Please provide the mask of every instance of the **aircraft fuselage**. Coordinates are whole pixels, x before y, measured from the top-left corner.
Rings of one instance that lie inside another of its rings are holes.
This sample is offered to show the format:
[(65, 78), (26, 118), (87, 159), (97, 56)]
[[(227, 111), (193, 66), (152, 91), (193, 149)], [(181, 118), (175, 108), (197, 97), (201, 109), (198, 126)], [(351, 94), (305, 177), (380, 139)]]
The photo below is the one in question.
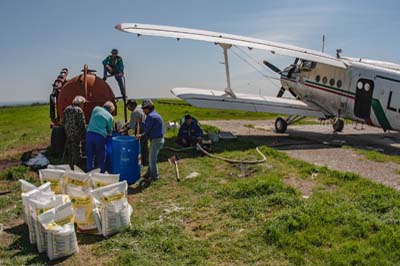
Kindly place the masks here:
[(282, 86), (286, 89), (291, 89), (302, 100), (321, 109), (327, 117), (341, 117), (365, 123), (388, 130), (400, 130), (400, 72), (389, 70), (382, 68), (355, 62), (351, 62), (346, 69), (336, 67), (319, 63), (315, 63), (312, 67), (303, 68), (302, 65), (292, 66), (292, 70), (283, 74), (281, 77)]

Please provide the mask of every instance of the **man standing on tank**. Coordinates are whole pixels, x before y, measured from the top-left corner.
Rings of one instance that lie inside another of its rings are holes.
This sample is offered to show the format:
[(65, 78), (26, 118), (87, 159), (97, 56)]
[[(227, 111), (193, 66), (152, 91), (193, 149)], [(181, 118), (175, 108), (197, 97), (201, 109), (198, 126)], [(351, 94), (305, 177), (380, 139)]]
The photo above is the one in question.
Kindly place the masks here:
[(165, 130), (163, 121), (161, 117), (154, 109), (155, 109), (154, 105), (152, 101), (148, 99), (144, 100), (143, 99), (142, 108), (146, 115), (146, 117), (143, 129), (143, 133), (137, 135), (138, 139), (141, 139), (145, 137), (149, 139), (150, 143), (149, 154), (149, 161), (148, 168), (146, 174), (142, 177), (150, 179), (155, 180), (160, 179), (157, 165), (158, 155), (164, 144), (164, 136)]
[(86, 103), (86, 99), (82, 96), (76, 96), (72, 102), (72, 104), (64, 109), (63, 116), (62, 124), (63, 124), (66, 136), (65, 151), (66, 149), (67, 159), (68, 163), (72, 168), (80, 163), (81, 156), (80, 149), (81, 142), (84, 138), (86, 130), (85, 116), (83, 110), (84, 104)]
[(118, 50), (116, 49), (112, 49), (111, 54), (104, 59), (102, 63), (103, 63), (104, 69), (103, 76), (103, 80), (106, 80), (108, 75), (109, 74), (115, 77), (116, 80), (120, 89), (121, 94), (124, 98), (126, 96), (125, 87), (124, 80), (123, 82), (124, 70), (124, 64), (122, 59), (123, 58), (118, 55)]

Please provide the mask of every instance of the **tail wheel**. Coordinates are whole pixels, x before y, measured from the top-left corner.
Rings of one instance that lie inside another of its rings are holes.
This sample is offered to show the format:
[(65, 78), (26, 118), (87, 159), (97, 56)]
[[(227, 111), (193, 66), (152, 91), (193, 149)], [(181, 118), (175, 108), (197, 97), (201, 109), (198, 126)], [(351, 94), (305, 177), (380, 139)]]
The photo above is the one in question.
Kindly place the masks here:
[(286, 120), (280, 117), (278, 117), (275, 121), (275, 131), (278, 133), (285, 133), (287, 129), (288, 124)]
[(334, 123), (333, 124), (333, 128), (335, 132), (342, 132), (344, 128), (344, 120), (342, 119), (336, 119)]

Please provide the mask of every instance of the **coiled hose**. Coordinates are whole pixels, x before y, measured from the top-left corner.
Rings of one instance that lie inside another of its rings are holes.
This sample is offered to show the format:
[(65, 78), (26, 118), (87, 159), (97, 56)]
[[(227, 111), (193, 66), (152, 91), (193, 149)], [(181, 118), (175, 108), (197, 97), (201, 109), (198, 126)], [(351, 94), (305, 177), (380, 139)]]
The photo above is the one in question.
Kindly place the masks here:
[(224, 161), (228, 163), (235, 164), (258, 164), (266, 162), (267, 158), (266, 157), (259, 149), (259, 147), (256, 147), (256, 149), (257, 153), (261, 155), (262, 159), (256, 160), (238, 160), (226, 158), (212, 154), (206, 151), (200, 144), (196, 144), (196, 146), (194, 147), (190, 147), (180, 148), (180, 149), (167, 146), (163, 148), (169, 150), (176, 152), (181, 152), (193, 149), (196, 147), (199, 150), (204, 154), (212, 158)]

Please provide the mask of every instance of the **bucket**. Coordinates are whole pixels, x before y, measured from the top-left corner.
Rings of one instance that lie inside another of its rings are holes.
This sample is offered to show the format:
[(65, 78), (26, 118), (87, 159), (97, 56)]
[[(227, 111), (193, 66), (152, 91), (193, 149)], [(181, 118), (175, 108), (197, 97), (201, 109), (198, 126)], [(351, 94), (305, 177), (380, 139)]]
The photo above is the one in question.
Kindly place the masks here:
[(112, 166), (112, 173), (116, 174), (120, 174), (120, 181), (126, 180), (128, 184), (132, 184), (136, 182), (141, 176), (140, 144), (138, 140), (134, 137), (126, 136), (116, 136), (112, 138), (112, 158), (111, 162)]

